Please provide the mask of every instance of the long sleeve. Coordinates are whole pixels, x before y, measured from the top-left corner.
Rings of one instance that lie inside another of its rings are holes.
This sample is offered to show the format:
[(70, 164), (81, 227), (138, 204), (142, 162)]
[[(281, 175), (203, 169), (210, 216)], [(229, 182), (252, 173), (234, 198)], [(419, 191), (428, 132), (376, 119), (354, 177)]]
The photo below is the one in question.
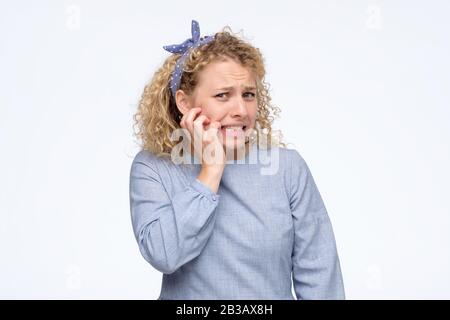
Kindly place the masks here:
[(131, 166), (130, 181), (130, 207), (133, 229), (141, 254), (153, 267), (165, 274), (170, 274), (176, 271), (179, 267), (193, 259), (201, 253), (213, 231), (215, 216), (214, 212), (221, 197), (195, 178), (170, 199), (163, 185), (160, 177), (150, 163), (135, 160)]
[(290, 203), (294, 224), (295, 236), (292, 257), (293, 266), (292, 273), (293, 284), (297, 299), (312, 299), (316, 300), (337, 299), (345, 299), (344, 285), (332, 225), (323, 201), (307, 164), (297, 151), (293, 150), (291, 161), (291, 186)]

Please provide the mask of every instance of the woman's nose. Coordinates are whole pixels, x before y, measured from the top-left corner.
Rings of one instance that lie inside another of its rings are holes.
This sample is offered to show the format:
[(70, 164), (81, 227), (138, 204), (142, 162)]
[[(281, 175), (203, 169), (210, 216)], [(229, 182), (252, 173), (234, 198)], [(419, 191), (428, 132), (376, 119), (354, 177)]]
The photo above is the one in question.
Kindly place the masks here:
[(233, 107), (232, 111), (232, 115), (239, 115), (244, 117), (247, 116), (247, 108), (246, 103), (242, 97), (239, 97)]

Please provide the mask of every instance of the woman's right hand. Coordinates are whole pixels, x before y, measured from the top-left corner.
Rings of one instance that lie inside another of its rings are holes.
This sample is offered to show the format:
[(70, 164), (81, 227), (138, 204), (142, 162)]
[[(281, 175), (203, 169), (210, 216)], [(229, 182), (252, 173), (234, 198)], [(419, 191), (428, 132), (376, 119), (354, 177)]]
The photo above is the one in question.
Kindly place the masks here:
[(191, 109), (185, 114), (183, 116), (180, 122), (180, 126), (188, 130), (190, 134), (191, 140), (193, 143), (195, 155), (201, 160), (202, 167), (221, 169), (225, 168), (226, 162), (225, 152), (222, 144), (219, 139), (218, 132), (221, 126), (220, 122), (216, 121), (212, 121), (205, 115), (201, 115), (202, 107), (196, 107)]

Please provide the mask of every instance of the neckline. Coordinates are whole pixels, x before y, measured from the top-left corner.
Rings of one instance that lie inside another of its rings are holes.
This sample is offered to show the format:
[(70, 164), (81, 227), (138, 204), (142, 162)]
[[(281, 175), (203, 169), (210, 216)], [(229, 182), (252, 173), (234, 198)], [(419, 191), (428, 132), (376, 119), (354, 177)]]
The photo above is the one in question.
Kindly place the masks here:
[[(249, 144), (249, 149), (245, 156), (237, 160), (233, 159), (228, 160), (226, 164), (228, 165), (239, 164), (248, 164), (248, 160), (250, 156), (250, 154), (254, 154), (258, 148), (257, 142), (253, 142)], [(183, 156), (183, 161), (186, 162), (185, 164), (198, 167), (202, 165), (201, 164), (200, 161), (196, 160), (199, 158), (194, 154), (193, 156), (190, 151), (191, 150), (186, 150), (186, 152)], [(198, 162), (194, 162), (194, 157), (196, 161)]]

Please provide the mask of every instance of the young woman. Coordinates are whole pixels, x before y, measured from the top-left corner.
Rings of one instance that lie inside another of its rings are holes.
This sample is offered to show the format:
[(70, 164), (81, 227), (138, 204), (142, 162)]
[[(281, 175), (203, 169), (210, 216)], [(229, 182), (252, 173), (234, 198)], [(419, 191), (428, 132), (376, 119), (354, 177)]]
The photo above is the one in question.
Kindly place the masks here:
[[(136, 239), (143, 257), (163, 275), (160, 299), (344, 299), (345, 295), (339, 260), (331, 223), (322, 199), (307, 164), (296, 150), (286, 148), (285, 144), (273, 138), (271, 124), (279, 109), (272, 106), (267, 85), (264, 81), (265, 69), (262, 55), (259, 50), (225, 29), (213, 36), (201, 37), (197, 21), (192, 21), (192, 37), (178, 45), (164, 46), (166, 50), (172, 52), (145, 88), (135, 118), (138, 136), (142, 143), (142, 150), (136, 155), (131, 167), (130, 182), (130, 202), (132, 223)], [(185, 135), (173, 134), (181, 130)], [(292, 283), (296, 296), (292, 295)]]

